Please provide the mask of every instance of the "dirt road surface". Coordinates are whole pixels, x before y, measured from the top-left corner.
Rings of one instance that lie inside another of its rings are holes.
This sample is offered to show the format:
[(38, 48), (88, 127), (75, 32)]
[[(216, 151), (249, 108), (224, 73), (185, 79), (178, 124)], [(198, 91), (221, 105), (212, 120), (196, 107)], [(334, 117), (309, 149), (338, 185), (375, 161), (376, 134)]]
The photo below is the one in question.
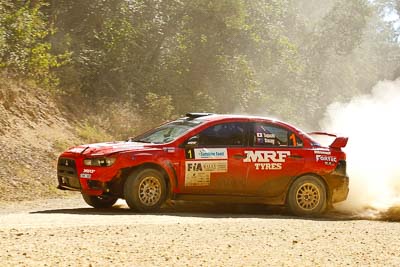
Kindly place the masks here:
[(97, 210), (87, 207), (80, 198), (12, 203), (2, 203), (0, 213), (0, 266), (272, 266), (337, 266), (349, 265), (400, 266), (400, 224), (395, 222), (355, 219), (345, 215), (331, 214), (319, 219), (309, 219), (293, 217), (285, 214), (282, 210), (251, 206), (214, 206), (209, 204), (193, 205), (179, 203), (172, 207), (167, 207), (154, 214), (140, 214), (130, 211), (122, 200), (113, 209)]

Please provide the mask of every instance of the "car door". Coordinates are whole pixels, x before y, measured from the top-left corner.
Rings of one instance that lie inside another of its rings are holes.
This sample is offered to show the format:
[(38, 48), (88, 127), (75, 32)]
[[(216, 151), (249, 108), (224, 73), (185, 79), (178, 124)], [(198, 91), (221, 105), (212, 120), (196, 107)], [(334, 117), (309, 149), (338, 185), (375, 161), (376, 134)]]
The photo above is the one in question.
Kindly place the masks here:
[(242, 160), (248, 168), (248, 173), (246, 181), (246, 192), (250, 195), (262, 196), (269, 197), (280, 196), (287, 187), (292, 177), (299, 175), (304, 167), (304, 159), (303, 142), (295, 132), (289, 129), (271, 122), (265, 122), (261, 121), (252, 123), (250, 134), (250, 148), (244, 151), (246, 157)]
[(240, 194), (245, 192), (245, 180), (247, 169), (243, 168), (243, 155), (244, 149), (247, 144), (248, 127), (246, 121), (236, 121), (234, 122), (227, 122), (214, 124), (188, 139), (185, 146), (185, 159), (181, 166), (183, 167), (180, 185), (180, 192), (184, 193), (201, 194)]

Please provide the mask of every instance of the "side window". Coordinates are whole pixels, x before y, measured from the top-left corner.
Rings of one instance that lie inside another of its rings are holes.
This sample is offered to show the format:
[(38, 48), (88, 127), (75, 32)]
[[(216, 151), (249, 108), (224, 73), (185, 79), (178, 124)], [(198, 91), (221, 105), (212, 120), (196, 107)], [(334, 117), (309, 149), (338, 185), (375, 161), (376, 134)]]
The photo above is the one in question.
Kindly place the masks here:
[(253, 133), (253, 142), (254, 146), (285, 147), (303, 147), (303, 142), (299, 137), (289, 130), (281, 127), (270, 124), (262, 123), (255, 123)]
[(243, 146), (245, 141), (245, 133), (246, 135), (245, 127), (245, 123), (237, 122), (232, 123), (227, 123), (215, 125), (208, 128), (204, 130), (198, 134), (198, 145), (201, 146)]

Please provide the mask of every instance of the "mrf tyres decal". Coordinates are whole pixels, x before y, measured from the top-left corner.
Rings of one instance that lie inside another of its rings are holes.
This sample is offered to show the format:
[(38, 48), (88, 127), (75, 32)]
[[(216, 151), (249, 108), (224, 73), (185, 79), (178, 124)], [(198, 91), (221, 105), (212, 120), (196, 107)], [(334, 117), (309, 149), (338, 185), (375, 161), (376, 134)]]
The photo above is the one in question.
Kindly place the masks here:
[(286, 163), (286, 158), (291, 155), (290, 151), (244, 151), (246, 155), (246, 158), (242, 161), (245, 162), (250, 162), (254, 163), (254, 166), (256, 170), (280, 170), (282, 169), (282, 165), (285, 161)]

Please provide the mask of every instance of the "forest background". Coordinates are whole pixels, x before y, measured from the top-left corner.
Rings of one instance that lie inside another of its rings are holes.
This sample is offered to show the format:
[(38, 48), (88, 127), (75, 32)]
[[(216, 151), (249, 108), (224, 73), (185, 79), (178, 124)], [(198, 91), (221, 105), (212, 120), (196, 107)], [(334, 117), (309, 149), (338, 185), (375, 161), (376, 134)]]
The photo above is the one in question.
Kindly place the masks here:
[(81, 137), (87, 141), (104, 141), (109, 138), (122, 140), (165, 121), (179, 117), (188, 112), (240, 113), (272, 116), (292, 123), (302, 128), (316, 130), (328, 104), (337, 101), (347, 101), (354, 96), (368, 93), (377, 81), (388, 79), (393, 80), (400, 76), (400, 0), (268, 0), (149, 0), (88, 0), (80, 1), (58, 0), (40, 0), (22, 1), (0, 0), (0, 82), (5, 89), (10, 82), (22, 83), (27, 90), (50, 93), (63, 113), (71, 119)]

